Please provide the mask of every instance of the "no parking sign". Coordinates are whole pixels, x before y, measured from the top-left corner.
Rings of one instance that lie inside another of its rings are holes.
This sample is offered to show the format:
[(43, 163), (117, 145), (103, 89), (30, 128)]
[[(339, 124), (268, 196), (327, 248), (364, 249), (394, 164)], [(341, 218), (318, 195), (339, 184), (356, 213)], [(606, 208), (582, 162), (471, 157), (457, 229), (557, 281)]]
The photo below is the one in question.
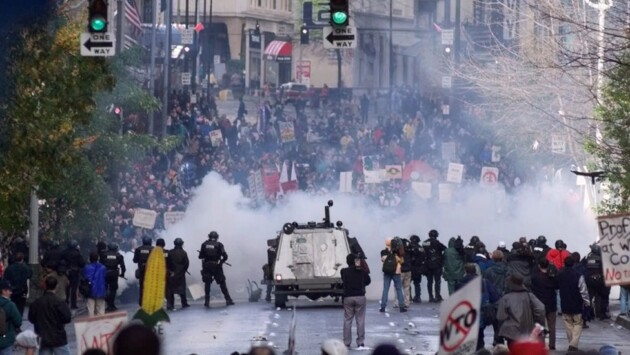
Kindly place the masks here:
[(449, 354), (466, 355), (475, 353), (479, 329), (479, 322), (481, 298), (481, 277), (476, 277), (442, 303), (440, 307), (440, 346), (438, 354)]

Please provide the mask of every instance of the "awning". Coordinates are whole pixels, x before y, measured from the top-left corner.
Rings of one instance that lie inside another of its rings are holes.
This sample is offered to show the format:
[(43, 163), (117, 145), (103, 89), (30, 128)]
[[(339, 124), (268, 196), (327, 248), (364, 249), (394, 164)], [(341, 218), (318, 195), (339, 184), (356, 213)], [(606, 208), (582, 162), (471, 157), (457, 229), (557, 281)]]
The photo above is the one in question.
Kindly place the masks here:
[(291, 61), (292, 55), (292, 43), (286, 41), (274, 40), (268, 44), (264, 52), (267, 60), (282, 62), (287, 62)]

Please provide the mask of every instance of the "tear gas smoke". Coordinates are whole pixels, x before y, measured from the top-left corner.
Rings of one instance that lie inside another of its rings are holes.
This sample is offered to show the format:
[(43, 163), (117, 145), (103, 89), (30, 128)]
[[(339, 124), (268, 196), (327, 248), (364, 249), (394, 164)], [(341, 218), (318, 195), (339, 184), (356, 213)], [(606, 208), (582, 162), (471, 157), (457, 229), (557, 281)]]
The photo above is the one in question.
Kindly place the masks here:
[[(449, 204), (417, 202), (403, 210), (383, 209), (362, 197), (332, 193), (324, 196), (315, 196), (298, 193), (290, 194), (278, 207), (253, 210), (248, 207), (248, 200), (242, 194), (238, 186), (231, 186), (215, 173), (209, 173), (196, 190), (183, 219), (163, 233), (168, 248), (172, 248), (174, 239), (180, 237), (185, 240), (184, 249), (188, 252), (191, 263), (188, 284), (199, 282), (201, 265), (197, 252), (211, 230), (219, 232), (219, 239), (225, 246), (232, 267), (224, 266), (228, 286), (234, 297), (242, 299), (247, 297), (245, 286), (248, 279), (258, 281), (262, 279), (262, 265), (266, 263), (266, 240), (275, 237), (284, 223), (296, 221), (300, 223), (323, 220), (324, 206), (329, 199), (335, 200), (331, 212), (331, 222), (341, 220), (352, 236), (358, 237), (372, 270), (372, 283), (368, 288), (368, 298), (378, 299), (382, 290), (382, 277), (379, 254), (384, 245), (385, 238), (396, 236), (405, 237), (416, 234), (424, 241), (430, 229), (436, 229), (440, 232), (439, 240), (447, 246), (450, 237), (461, 235), (467, 245), (471, 235), (478, 235), (490, 251), (495, 250), (500, 241), (505, 241), (508, 247), (521, 236), (535, 238), (539, 235), (545, 235), (550, 246), (558, 239), (563, 239), (571, 251), (578, 251), (583, 255), (597, 235), (594, 217), (577, 206), (569, 206), (566, 201), (567, 195), (562, 187), (523, 188), (519, 194), (514, 196), (482, 188), (464, 188), (457, 192), (457, 201)], [(426, 299), (426, 282), (422, 280), (423, 295)], [(443, 297), (447, 295), (446, 288), (442, 288)]]

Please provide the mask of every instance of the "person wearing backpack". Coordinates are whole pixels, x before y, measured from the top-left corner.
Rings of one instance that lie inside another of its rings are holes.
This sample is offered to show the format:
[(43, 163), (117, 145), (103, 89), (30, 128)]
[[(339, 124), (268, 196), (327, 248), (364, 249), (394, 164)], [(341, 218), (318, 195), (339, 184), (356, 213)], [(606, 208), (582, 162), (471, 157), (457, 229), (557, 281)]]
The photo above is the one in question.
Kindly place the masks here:
[(392, 281), (393, 281), (397, 296), (399, 308), (400, 312), (407, 312), (404, 302), (404, 298), (402, 289), (401, 270), (402, 258), (391, 248), (392, 240), (388, 238), (385, 243), (386, 247), (380, 253), (383, 264), (382, 268), (383, 274), (383, 291), (380, 306), (380, 312), (385, 312), (388, 300), (389, 289)]
[(22, 318), (16, 306), (10, 299), (12, 292), (12, 286), (7, 280), (0, 280), (0, 306), (0, 355), (11, 355), (16, 336), (16, 329), (20, 328), (22, 324)]

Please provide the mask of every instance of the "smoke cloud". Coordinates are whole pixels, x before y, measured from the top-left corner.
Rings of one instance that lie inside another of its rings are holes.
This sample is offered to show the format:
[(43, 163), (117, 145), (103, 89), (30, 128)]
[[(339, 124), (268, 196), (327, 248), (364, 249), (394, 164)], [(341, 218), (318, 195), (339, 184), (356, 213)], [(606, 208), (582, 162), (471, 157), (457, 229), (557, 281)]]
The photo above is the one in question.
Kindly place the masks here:
[[(509, 246), (520, 237), (535, 238), (539, 235), (546, 235), (550, 247), (558, 239), (563, 239), (570, 251), (579, 251), (583, 256), (596, 237), (597, 231), (593, 215), (567, 203), (566, 189), (560, 186), (544, 186), (536, 188), (523, 188), (516, 196), (478, 187), (465, 187), (457, 192), (457, 201), (449, 204), (417, 202), (402, 209), (385, 209), (361, 197), (334, 193), (324, 196), (315, 196), (298, 193), (287, 196), (281, 205), (272, 208), (254, 209), (248, 208), (248, 199), (243, 196), (238, 186), (231, 186), (216, 173), (209, 173), (196, 190), (183, 220), (164, 232), (167, 248), (171, 248), (174, 238), (181, 237), (185, 242), (184, 247), (191, 261), (189, 284), (201, 282), (200, 272), (201, 266), (197, 251), (213, 229), (219, 233), (219, 239), (225, 246), (232, 267), (224, 266), (229, 290), (237, 300), (247, 298), (247, 280), (258, 281), (262, 279), (262, 266), (266, 261), (266, 240), (275, 237), (285, 222), (321, 221), (324, 216), (324, 206), (329, 199), (335, 200), (331, 211), (331, 221), (341, 220), (352, 236), (357, 237), (365, 252), (372, 271), (373, 282), (368, 288), (368, 298), (379, 299), (382, 288), (379, 254), (386, 238), (395, 236), (406, 237), (416, 233), (424, 241), (430, 228), (440, 232), (439, 240), (447, 246), (449, 238), (461, 235), (467, 245), (471, 235), (478, 235), (490, 251), (495, 249), (501, 240)], [(426, 284), (423, 278), (422, 286), (424, 296)], [(442, 297), (448, 294), (443, 286)]]

